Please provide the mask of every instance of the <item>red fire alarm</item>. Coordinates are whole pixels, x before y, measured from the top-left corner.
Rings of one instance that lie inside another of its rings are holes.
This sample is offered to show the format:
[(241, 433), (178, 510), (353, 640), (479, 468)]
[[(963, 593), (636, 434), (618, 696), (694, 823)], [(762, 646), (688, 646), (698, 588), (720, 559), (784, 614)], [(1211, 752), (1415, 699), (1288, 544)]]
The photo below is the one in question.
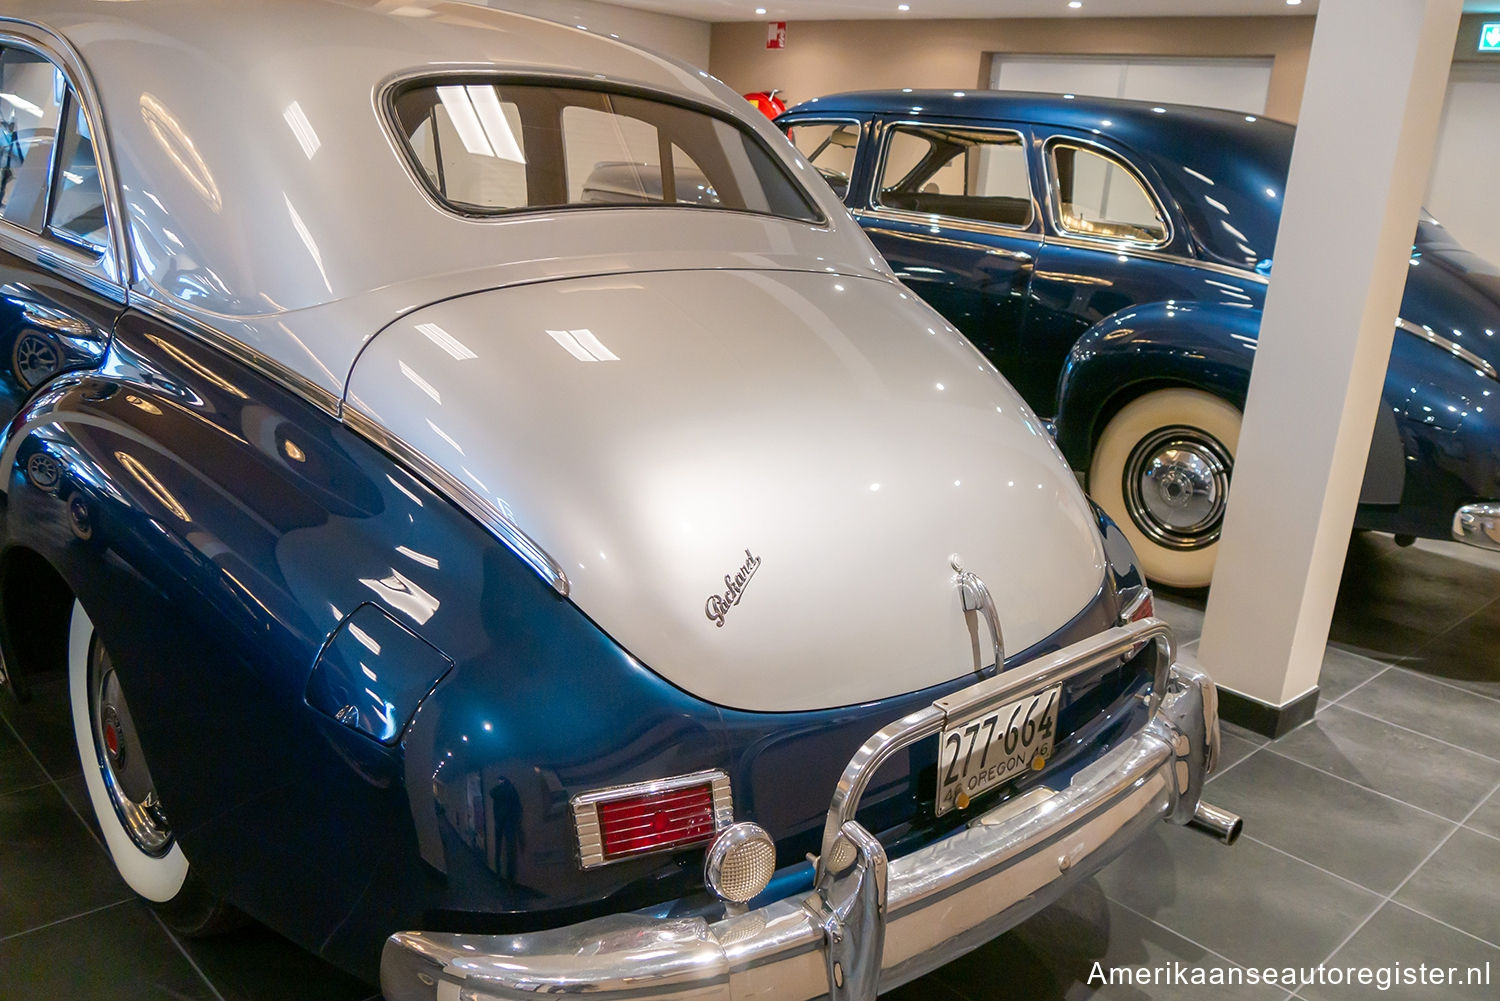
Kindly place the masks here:
[(766, 49), (784, 49), (786, 46), (787, 26), (786, 22), (770, 22), (767, 26), (767, 34)]

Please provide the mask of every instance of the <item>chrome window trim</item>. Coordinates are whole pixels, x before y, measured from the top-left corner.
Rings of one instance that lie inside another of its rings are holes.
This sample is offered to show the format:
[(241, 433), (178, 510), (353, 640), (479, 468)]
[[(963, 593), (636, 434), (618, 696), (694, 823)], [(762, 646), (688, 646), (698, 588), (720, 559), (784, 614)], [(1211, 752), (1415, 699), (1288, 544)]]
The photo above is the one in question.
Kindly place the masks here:
[(1397, 329), (1414, 335), (1445, 351), (1475, 369), (1476, 373), (1486, 376), (1493, 380), (1500, 381), (1500, 373), (1493, 364), (1457, 342), (1438, 333), (1428, 326), (1414, 323), (1398, 316), (1395, 324)]
[(720, 769), (710, 769), (668, 778), (613, 786), (576, 795), (569, 801), (578, 841), (580, 867), (586, 870), (659, 853), (680, 850), (685, 846), (663, 848), (615, 859), (606, 859), (603, 852), (602, 835), (598, 818), (598, 804), (636, 796), (668, 792), (710, 784), (715, 832), (723, 831), (733, 824), (733, 804), (729, 775)]
[(117, 282), (100, 274), (97, 255), (83, 253), (64, 243), (56, 243), (4, 220), (0, 220), (0, 249), (26, 261), (35, 264), (83, 286), (123, 307), (127, 299), (126, 290)]
[[(807, 126), (838, 124), (855, 126), (858, 136), (854, 153), (854, 164), (855, 170), (851, 172), (849, 189), (840, 201), (847, 204), (849, 196), (856, 194), (852, 183), (860, 161), (860, 154), (867, 141), (866, 134), (866, 122), (857, 118), (836, 115), (828, 117), (807, 117), (786, 121), (786, 130)], [(816, 172), (816, 165), (796, 147), (795, 141), (789, 138), (798, 156)]]
[(67, 245), (60, 238), (28, 232), (12, 223), (3, 223), (8, 235), (19, 239), (37, 252), (56, 256), (58, 270), (121, 303), (124, 299), (124, 290), (132, 281), (133, 272), (117, 173), (93, 80), (81, 58), (66, 39), (42, 25), (0, 15), (0, 45), (23, 48), (49, 60), (62, 72), (88, 124), (100, 179), (109, 231), (109, 252), (96, 259), (71, 247), (66, 247), (74, 259), (58, 251)]
[[(932, 219), (941, 219), (950, 225), (976, 232), (1010, 235), (1025, 234), (1042, 237), (1041, 212), (1033, 182), (1028, 137), (1016, 128), (981, 125), (960, 125), (952, 123), (901, 118), (888, 120), (879, 118), (876, 133), (871, 140), (877, 147), (877, 161), (872, 169), (865, 205), (870, 206), (866, 211), (882, 219), (887, 212), (906, 219), (927, 222)], [(1031, 206), (1031, 220), (1024, 226), (990, 223), (937, 213), (920, 213), (884, 207), (878, 199), (881, 184), (890, 149), (890, 135), (902, 126), (990, 133), (1011, 135), (1020, 140), (1019, 147), (1027, 161), (1027, 196)]]
[[(890, 208), (852, 209), (854, 217), (897, 222), (913, 223), (929, 228), (939, 226), (946, 230), (955, 230), (983, 235), (994, 235), (1027, 240), (1040, 248), (1043, 243), (1042, 234), (1031, 229), (1019, 229), (996, 223), (988, 223), (935, 213), (920, 213)], [(1031, 255), (1018, 252), (1007, 252), (998, 248), (989, 248), (990, 252), (1013, 259), (1025, 261), (1031, 259)]]
[[(1041, 141), (1043, 178), (1045, 183), (1048, 221), (1054, 233), (1095, 247), (1126, 248), (1145, 250), (1159, 250), (1170, 246), (1176, 238), (1176, 227), (1163, 199), (1136, 165), (1117, 151), (1100, 143), (1063, 133), (1053, 133)], [(1160, 240), (1151, 242), (1080, 234), (1065, 228), (1061, 222), (1059, 194), (1055, 180), (1052, 156), (1054, 148), (1059, 145), (1071, 145), (1088, 152), (1095, 152), (1125, 169), (1139, 183), (1158, 212), (1165, 228), (1165, 236)]]
[(487, 529), (527, 564), (562, 597), (569, 596), (570, 582), (560, 563), (497, 506), (466, 485), (437, 463), (368, 416), (351, 407), (343, 406), (339, 417), (345, 426), (383, 451), (441, 496), (446, 498)]
[[(761, 135), (721, 107), (702, 100), (600, 75), (583, 77), (558, 71), (509, 69), (485, 63), (460, 63), (452, 65), (431, 65), (398, 72), (379, 82), (371, 92), (374, 111), (389, 145), (410, 180), (430, 203), (450, 217), (477, 223), (502, 223), (526, 216), (638, 208), (670, 207), (677, 211), (688, 210), (722, 212), (776, 219), (795, 225), (803, 225), (825, 230), (832, 229), (832, 219), (783, 158)], [(800, 219), (769, 213), (723, 208), (702, 208), (684, 205), (656, 206), (593, 205), (581, 203), (550, 206), (528, 206), (493, 212), (467, 213), (436, 194), (416, 162), (409, 144), (404, 140), (395, 112), (395, 94), (400, 88), (419, 81), (468, 77), (517, 85), (560, 86), (634, 96), (694, 110), (731, 124), (743, 134), (753, 137), (817, 218)]]

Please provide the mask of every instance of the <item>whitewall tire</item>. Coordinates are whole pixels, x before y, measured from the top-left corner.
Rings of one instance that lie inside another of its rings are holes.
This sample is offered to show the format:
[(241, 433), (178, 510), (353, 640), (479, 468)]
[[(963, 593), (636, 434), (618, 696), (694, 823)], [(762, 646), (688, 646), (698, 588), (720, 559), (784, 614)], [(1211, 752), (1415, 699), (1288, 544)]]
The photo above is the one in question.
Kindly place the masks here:
[(107, 784), (112, 778), (95, 709), (98, 681), (90, 667), (91, 656), (98, 665), (93, 624), (80, 604), (74, 603), (68, 648), (69, 692), (75, 734), (89, 799), (109, 852), (124, 881), (140, 896), (158, 903), (170, 901), (180, 893), (188, 873), (188, 863), (179, 846), (165, 833), (167, 841), (159, 846), (139, 833), (133, 836), (121, 811), (129, 808), (126, 800), (117, 808), (118, 791), (113, 797)]
[(1190, 588), (1208, 586), (1212, 577), (1241, 421), (1240, 411), (1230, 403), (1203, 391), (1175, 388), (1148, 393), (1128, 403), (1108, 423), (1096, 444), (1088, 473), (1088, 490), (1096, 502), (1115, 520), (1134, 547), (1147, 578), (1163, 585)]

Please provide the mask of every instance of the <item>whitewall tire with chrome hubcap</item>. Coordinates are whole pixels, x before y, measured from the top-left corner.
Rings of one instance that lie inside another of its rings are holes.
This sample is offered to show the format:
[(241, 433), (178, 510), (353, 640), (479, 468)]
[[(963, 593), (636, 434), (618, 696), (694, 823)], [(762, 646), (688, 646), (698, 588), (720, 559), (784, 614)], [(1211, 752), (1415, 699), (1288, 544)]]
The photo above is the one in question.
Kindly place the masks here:
[(1157, 583), (1179, 587), (1206, 587), (1212, 578), (1241, 421), (1240, 411), (1228, 402), (1196, 389), (1169, 389), (1150, 393), (1128, 403), (1109, 422), (1095, 447), (1088, 475), (1088, 488), (1095, 501), (1117, 522), (1137, 552), (1147, 577)]

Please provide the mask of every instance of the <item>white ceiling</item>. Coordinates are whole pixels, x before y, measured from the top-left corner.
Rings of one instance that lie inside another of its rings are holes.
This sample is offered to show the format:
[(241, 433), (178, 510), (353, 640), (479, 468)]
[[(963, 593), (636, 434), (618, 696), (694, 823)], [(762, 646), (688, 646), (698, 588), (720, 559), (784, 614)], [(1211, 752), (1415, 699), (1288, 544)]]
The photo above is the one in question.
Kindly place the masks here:
[[(897, 18), (981, 18), (1088, 16), (1104, 17), (1147, 16), (1307, 15), (1316, 11), (1319, 0), (1307, 0), (1296, 6), (1288, 6), (1285, 0), (1082, 0), (1082, 9), (1069, 9), (1067, 0), (909, 0), (910, 12), (897, 11), (898, 0), (796, 0), (790, 3), (773, 0), (607, 0), (621, 6), (664, 13), (677, 14), (711, 22), (734, 21)], [(1467, 12), (1500, 11), (1500, 0), (1466, 0), (1464, 7)], [(756, 14), (757, 7), (765, 8), (766, 14)]]

